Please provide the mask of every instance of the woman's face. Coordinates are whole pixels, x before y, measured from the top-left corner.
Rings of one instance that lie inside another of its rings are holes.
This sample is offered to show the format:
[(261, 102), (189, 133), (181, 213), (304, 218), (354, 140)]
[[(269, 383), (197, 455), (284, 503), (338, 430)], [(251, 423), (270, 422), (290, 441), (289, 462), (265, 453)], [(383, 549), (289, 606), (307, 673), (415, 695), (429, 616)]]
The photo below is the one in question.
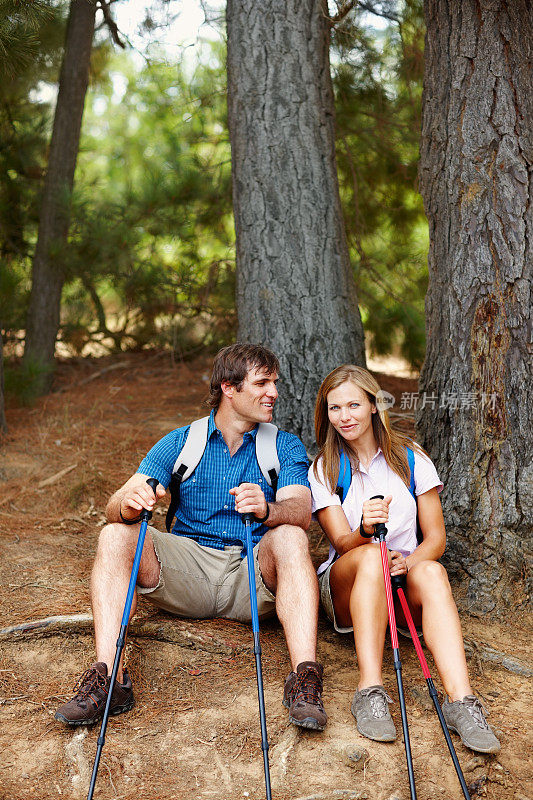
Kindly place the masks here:
[(327, 397), (328, 415), (330, 422), (338, 433), (349, 442), (357, 442), (367, 435), (373, 436), (372, 423), (371, 425), (372, 414), (376, 412), (376, 408), (369, 400), (365, 392), (349, 380), (342, 384), (328, 393)]

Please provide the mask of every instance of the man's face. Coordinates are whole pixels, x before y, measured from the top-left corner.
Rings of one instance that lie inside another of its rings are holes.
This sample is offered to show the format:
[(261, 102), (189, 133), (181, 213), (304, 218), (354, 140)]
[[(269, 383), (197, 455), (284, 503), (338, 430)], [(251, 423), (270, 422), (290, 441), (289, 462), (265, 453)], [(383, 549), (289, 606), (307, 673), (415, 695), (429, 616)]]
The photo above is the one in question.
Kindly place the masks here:
[(269, 373), (265, 368), (250, 368), (242, 384), (240, 391), (232, 386), (232, 406), (233, 410), (241, 420), (254, 423), (263, 422), (271, 422), (273, 414), (273, 408), (278, 396), (277, 386), (278, 373)]

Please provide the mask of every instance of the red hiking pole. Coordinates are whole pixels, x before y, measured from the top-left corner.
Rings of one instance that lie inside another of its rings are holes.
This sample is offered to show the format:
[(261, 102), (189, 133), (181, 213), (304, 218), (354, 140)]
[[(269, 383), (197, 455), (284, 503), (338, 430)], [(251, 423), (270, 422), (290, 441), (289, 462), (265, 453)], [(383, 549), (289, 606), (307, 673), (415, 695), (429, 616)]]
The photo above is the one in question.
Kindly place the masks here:
[(404, 592), (405, 576), (393, 576), (391, 580), (392, 586), (398, 597), (413, 641), (428, 688), (430, 696), (433, 702), (457, 774), (465, 800), (470, 800), (470, 795), (452, 742), (443, 714), (438, 698), (436, 689), (432, 680), (428, 667)]
[[(386, 595), (389, 624), (393, 653), (394, 667), (396, 674), (401, 714), (402, 726), (406, 756), (411, 800), (417, 800), (410, 742), (405, 703), (398, 639), (392, 591), (390, 570), (388, 559), (388, 552), (385, 540), (387, 529), (383, 523), (377, 523), (374, 527), (375, 535), (379, 537), (379, 542)], [(383, 499), (383, 495), (377, 495), (370, 499)]]

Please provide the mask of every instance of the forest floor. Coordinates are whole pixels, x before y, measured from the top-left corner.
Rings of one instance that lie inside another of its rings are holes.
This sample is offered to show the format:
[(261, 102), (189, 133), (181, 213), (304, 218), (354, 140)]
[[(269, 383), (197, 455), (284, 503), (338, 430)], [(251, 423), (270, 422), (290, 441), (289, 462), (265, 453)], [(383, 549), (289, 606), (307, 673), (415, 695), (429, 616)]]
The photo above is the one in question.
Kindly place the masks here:
[[(53, 720), (56, 707), (69, 697), (76, 679), (93, 660), (88, 578), (107, 497), (134, 472), (142, 456), (161, 435), (205, 413), (210, 360), (173, 364), (167, 354), (151, 353), (66, 362), (59, 367), (54, 391), (31, 408), (8, 407), (9, 431), (0, 448), (0, 610), (3, 627), (56, 615), (81, 615), (54, 627), (0, 635), (0, 800), (85, 798), (99, 729), (70, 729)], [(265, 797), (251, 628), (233, 621), (181, 621), (140, 602), (140, 621), (126, 648), (137, 704), (131, 712), (110, 720), (94, 797), (148, 800), (232, 800)], [(358, 678), (351, 636), (338, 636), (322, 616), (319, 622), (319, 659), (325, 666), (324, 702), (330, 719), (324, 733), (307, 732), (291, 726), (281, 702), (284, 679), (290, 668), (282, 631), (276, 620), (262, 625), (263, 667), (273, 793), (275, 800), (384, 800), (409, 798), (402, 738), (391, 744), (377, 744), (359, 736), (349, 709)], [(503, 746), (498, 757), (472, 755), (455, 737), (456, 748), (473, 798), (532, 800), (531, 697), (527, 663), (531, 633), (525, 614), (517, 608), (503, 618), (481, 619), (462, 614), (473, 687), (486, 704)], [(462, 797), (412, 644), (405, 639), (400, 645), (419, 800)], [(399, 710), (390, 646), (386, 643), (385, 684), (395, 701), (391, 711), (400, 729)], [(402, 391), (416, 391), (416, 380), (378, 375), (383, 387), (399, 398)], [(316, 524), (309, 533), (313, 558), (319, 564), (327, 549)], [(156, 525), (164, 529), (164, 508), (155, 510)], [(408, 430), (413, 420), (406, 415), (401, 425)], [(437, 684), (433, 661), (425, 651)]]

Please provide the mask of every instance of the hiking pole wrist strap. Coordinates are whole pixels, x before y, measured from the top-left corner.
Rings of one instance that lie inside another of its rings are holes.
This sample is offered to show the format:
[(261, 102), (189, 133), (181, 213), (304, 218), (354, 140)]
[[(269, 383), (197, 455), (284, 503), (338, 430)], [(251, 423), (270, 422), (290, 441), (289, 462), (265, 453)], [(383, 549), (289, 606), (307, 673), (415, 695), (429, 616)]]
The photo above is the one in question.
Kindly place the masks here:
[(127, 525), (131, 525), (138, 524), (141, 520), (141, 514), (139, 514), (136, 518), (132, 519), (126, 519), (122, 514), (121, 507), (121, 503), (120, 501), (119, 510), (119, 515), (122, 522)]
[(363, 515), (362, 513), (359, 529), (360, 536), (364, 538), (369, 539), (373, 538), (374, 534), (375, 533), (368, 534), (365, 532), (363, 522)]
[(262, 518), (258, 518), (255, 514), (254, 517), (256, 522), (260, 523), (264, 523), (268, 518), (270, 514), (270, 506), (268, 502), (266, 504), (267, 510), (265, 515)]

